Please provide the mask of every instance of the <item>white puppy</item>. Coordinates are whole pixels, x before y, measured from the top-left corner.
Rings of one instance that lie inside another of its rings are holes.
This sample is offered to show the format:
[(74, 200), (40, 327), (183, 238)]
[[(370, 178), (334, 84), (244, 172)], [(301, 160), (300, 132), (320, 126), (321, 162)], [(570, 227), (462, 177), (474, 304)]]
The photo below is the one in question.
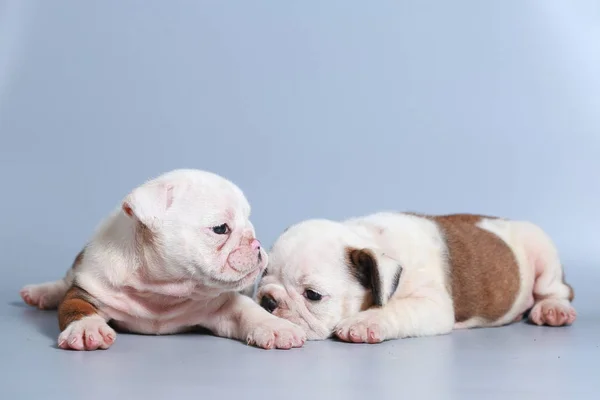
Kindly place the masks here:
[(249, 218), (250, 207), (242, 191), (230, 181), (209, 172), (184, 169), (168, 172), (134, 189), (104, 222), (81, 252), (62, 280), (24, 287), (20, 293), (26, 303), (45, 309), (57, 308), (61, 332), (58, 339), (59, 348), (82, 350), (105, 349), (112, 345), (116, 335), (114, 329), (144, 334), (171, 334), (199, 327), (207, 328), (219, 336), (239, 339), (263, 348), (288, 348), (301, 346), (305, 339), (303, 330), (289, 322), (272, 316), (249, 298), (236, 292), (250, 287), (266, 266), (267, 254), (261, 247)]
[(305, 328), (309, 339), (324, 339), (334, 334), (344, 341), (374, 343), (389, 339), (443, 334), (461, 328), (501, 326), (522, 319), (528, 311), (530, 322), (558, 326), (570, 324), (577, 318), (572, 304), (573, 290), (564, 280), (563, 270), (555, 246), (540, 228), (528, 222), (466, 214), (435, 216), (391, 212), (374, 214), (341, 222), (322, 220), (309, 220), (293, 226), (283, 233), (273, 246), (268, 267), (258, 287), (256, 300), (266, 309)]

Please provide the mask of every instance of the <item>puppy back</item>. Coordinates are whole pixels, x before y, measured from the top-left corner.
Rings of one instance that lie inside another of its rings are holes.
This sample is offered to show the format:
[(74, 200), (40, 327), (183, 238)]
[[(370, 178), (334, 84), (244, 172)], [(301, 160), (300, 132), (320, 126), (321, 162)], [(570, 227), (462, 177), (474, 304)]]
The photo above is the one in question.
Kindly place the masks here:
[(449, 277), (454, 307), (456, 322), (462, 322), (475, 317), (482, 318), (490, 322), (496, 321), (508, 313), (517, 298), (520, 288), (520, 274), (518, 262), (511, 248), (498, 236), (491, 232), (479, 227), (477, 224), (484, 219), (497, 219), (497, 217), (471, 214), (451, 214), (453, 215), (425, 216), (436, 222), (444, 238), (447, 248), (447, 260), (449, 267)]

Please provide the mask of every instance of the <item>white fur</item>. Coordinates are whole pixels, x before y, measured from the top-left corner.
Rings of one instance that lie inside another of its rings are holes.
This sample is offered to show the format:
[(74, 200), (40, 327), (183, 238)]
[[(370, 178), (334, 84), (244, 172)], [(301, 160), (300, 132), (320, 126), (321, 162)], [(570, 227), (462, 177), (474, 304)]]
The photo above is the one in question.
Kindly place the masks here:
[[(99, 227), (85, 249), (81, 265), (68, 271), (63, 280), (24, 287), (20, 293), (27, 303), (46, 308), (55, 308), (74, 282), (90, 294), (99, 308), (99, 315), (72, 322), (59, 337), (61, 347), (79, 349), (107, 348), (111, 343), (83, 345), (83, 335), (86, 330), (108, 329), (107, 321), (120, 329), (145, 334), (165, 334), (181, 332), (197, 325), (212, 330), (216, 335), (244, 340), (265, 348), (287, 348), (301, 346), (304, 341), (303, 331), (287, 321), (272, 316), (238, 291), (247, 289), (264, 269), (268, 259), (265, 251), (257, 246), (254, 228), (249, 219), (250, 207), (241, 190), (231, 182), (217, 175), (203, 171), (185, 169), (168, 172), (134, 189)], [(218, 235), (211, 229), (225, 223), (230, 227), (230, 233)], [(151, 232), (152, 240), (148, 242), (141, 223)]]
[[(552, 305), (558, 313), (556, 302), (562, 302), (562, 311), (572, 316), (568, 322), (574, 321), (574, 311), (566, 299), (569, 290), (562, 282), (562, 271), (556, 250), (546, 235), (536, 226), (526, 222), (484, 219), (478, 225), (502, 238), (513, 251), (519, 264), (520, 290), (511, 310), (498, 321), (486, 321), (478, 317), (455, 325), (454, 308), (449, 286), (449, 269), (446, 243), (438, 225), (432, 220), (415, 215), (390, 212), (382, 212), (340, 222), (324, 220), (308, 220), (291, 227), (278, 238), (271, 251), (267, 274), (258, 285), (256, 296), (259, 303), (265, 295), (273, 297), (279, 305), (272, 313), (303, 327), (311, 340), (327, 338), (333, 333), (345, 341), (376, 343), (386, 339), (445, 334), (455, 329), (479, 326), (496, 326), (508, 323), (534, 305), (534, 294), (548, 296), (554, 299)], [(349, 272), (345, 252), (348, 247), (360, 249), (368, 249), (376, 255), (381, 273), (386, 281), (390, 281), (391, 272), (399, 263), (403, 268), (398, 289), (383, 306), (365, 310), (363, 304), (366, 290)], [(311, 301), (305, 295), (307, 288), (324, 295), (321, 301)], [(532, 310), (532, 315), (541, 315), (542, 302), (538, 302)], [(540, 283), (539, 274), (548, 281)], [(539, 317), (537, 323), (544, 319)]]
[[(261, 281), (257, 294), (258, 299), (267, 294), (273, 296), (281, 306), (274, 311), (275, 315), (288, 319), (306, 329), (308, 339), (325, 339), (335, 330), (343, 337), (351, 330), (357, 330), (356, 335), (367, 335), (368, 329), (380, 329), (375, 335), (380, 339), (449, 332), (452, 328), (453, 322), (452, 301), (446, 289), (446, 266), (444, 256), (445, 246), (436, 225), (430, 221), (409, 215), (394, 213), (378, 213), (362, 218), (356, 218), (341, 222), (318, 220), (308, 220), (292, 227), (277, 240), (270, 253), (269, 272)], [(380, 266), (400, 264), (403, 268), (400, 284), (395, 294), (385, 307), (378, 311), (360, 312), (366, 290), (349, 275), (344, 255), (347, 246), (360, 249), (367, 248), (373, 250), (378, 256)], [(320, 292), (325, 298), (319, 302), (313, 302), (302, 296), (306, 288)], [(429, 299), (424, 301), (417, 301), (413, 299)]]

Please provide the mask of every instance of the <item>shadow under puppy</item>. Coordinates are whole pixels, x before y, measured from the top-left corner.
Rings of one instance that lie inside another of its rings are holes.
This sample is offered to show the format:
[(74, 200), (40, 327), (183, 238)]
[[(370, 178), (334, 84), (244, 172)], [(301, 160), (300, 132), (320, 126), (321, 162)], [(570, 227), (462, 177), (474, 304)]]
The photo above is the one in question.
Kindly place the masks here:
[(210, 172), (188, 169), (179, 169), (164, 174), (134, 189), (100, 226), (91, 240), (78, 255), (64, 278), (54, 282), (26, 286), (19, 292), (26, 303), (44, 309), (58, 308), (58, 318), (61, 331), (58, 340), (59, 348), (81, 350), (107, 349), (117, 337), (113, 327), (118, 330), (144, 334), (171, 334), (185, 331), (199, 326), (210, 330), (218, 336), (239, 339), (263, 348), (289, 348), (302, 346), (306, 338), (302, 329), (265, 311), (248, 297), (237, 292), (250, 287), (266, 266), (268, 257), (255, 236), (254, 228), (249, 219), (250, 205), (241, 190), (231, 182)]
[(537, 226), (529, 222), (469, 214), (460, 214), (433, 216), (410, 213), (382, 212), (340, 222), (325, 220), (308, 220), (288, 228), (276, 241), (270, 253), (270, 262), (257, 288), (257, 301), (268, 311), (303, 327), (311, 340), (325, 339), (334, 334), (344, 341), (375, 343), (390, 339), (445, 334), (455, 329), (502, 326), (522, 319), (528, 311), (530, 321), (538, 325), (562, 326), (573, 323), (577, 315), (571, 304), (574, 296), (573, 290), (564, 280), (563, 269), (556, 249), (550, 238)]

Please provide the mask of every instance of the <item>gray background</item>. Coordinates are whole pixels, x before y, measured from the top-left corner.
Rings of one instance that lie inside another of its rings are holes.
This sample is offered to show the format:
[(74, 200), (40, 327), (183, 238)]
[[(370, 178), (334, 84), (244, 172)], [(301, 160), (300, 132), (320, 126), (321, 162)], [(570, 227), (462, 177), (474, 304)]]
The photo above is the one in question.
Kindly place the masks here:
[[(596, 1), (301, 1), (0, 1), (0, 207), (1, 301), (0, 392), (15, 398), (68, 396), (93, 398), (122, 393), (174, 398), (178, 395), (285, 395), (291, 399), (320, 394), (379, 398), (393, 393), (440, 398), (493, 397), (547, 398), (562, 395), (596, 398), (599, 345), (598, 283), (600, 195), (600, 3)], [(136, 185), (153, 176), (180, 166), (207, 169), (228, 177), (244, 190), (253, 207), (253, 220), (262, 241), (268, 245), (290, 224), (311, 217), (343, 218), (386, 209), (432, 212), (479, 212), (533, 220), (554, 237), (577, 293), (578, 323), (566, 330), (523, 326), (455, 333), (445, 337), (390, 342), (377, 346), (355, 346), (327, 341), (289, 352), (264, 352), (227, 340), (198, 335), (158, 338), (123, 335), (108, 352), (78, 353), (55, 350), (57, 331), (55, 314), (22, 307), (17, 292), (23, 284), (59, 278), (100, 220)]]

